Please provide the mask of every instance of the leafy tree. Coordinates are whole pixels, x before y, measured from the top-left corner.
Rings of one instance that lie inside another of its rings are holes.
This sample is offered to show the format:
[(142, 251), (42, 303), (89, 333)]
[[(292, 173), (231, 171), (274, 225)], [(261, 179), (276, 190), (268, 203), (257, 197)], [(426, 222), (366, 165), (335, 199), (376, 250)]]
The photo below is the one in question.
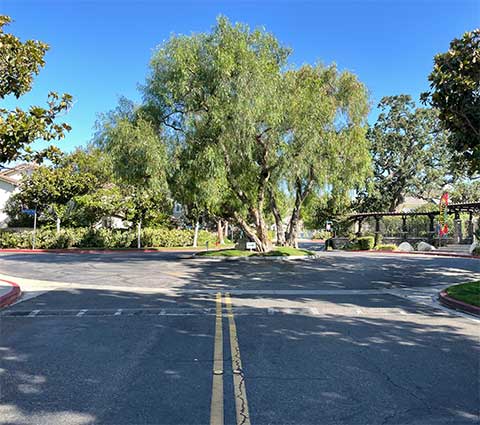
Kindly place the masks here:
[[(158, 50), (151, 62), (152, 70), (145, 89), (147, 108), (156, 113), (157, 119), (179, 145), (190, 145), (202, 150), (209, 146), (215, 154), (218, 175), (225, 176), (227, 196), (222, 199), (222, 212), (231, 215), (249, 238), (257, 243), (258, 250), (267, 251), (271, 248), (267, 228), (271, 207), (279, 225), (281, 220), (277, 199), (280, 191), (288, 188), (297, 198), (289, 232), (289, 241), (295, 241), (301, 206), (313, 187), (329, 181), (341, 184), (354, 181), (347, 172), (344, 178), (336, 178), (346, 170), (339, 158), (354, 152), (359, 153), (359, 160), (351, 159), (355, 166), (367, 158), (362, 123), (366, 113), (365, 89), (348, 73), (339, 75), (334, 68), (306, 67), (297, 73), (285, 71), (290, 50), (280, 45), (273, 35), (261, 30), (250, 30), (247, 26), (239, 24), (232, 25), (226, 18), (220, 18), (211, 33), (172, 38)], [(363, 165), (358, 168), (357, 176), (363, 175)], [(340, 157), (327, 159), (328, 154)], [(326, 180), (327, 168), (331, 178)], [(342, 113), (344, 120), (337, 119)]]
[(429, 77), (431, 91), (423, 94), (421, 98), (439, 110), (439, 117), (444, 126), (450, 133), (449, 141), (452, 150), (460, 152), (469, 164), (472, 173), (480, 173), (480, 28), (473, 31), (466, 32), (462, 38), (453, 40), (450, 44), (450, 49), (446, 52), (435, 56), (433, 70)]
[(80, 173), (70, 164), (61, 164), (53, 166), (41, 166), (35, 169), (32, 174), (21, 181), (20, 187), (20, 191), (14, 196), (15, 204), (24, 208), (35, 209), (46, 219), (53, 218), (57, 223), (57, 230), (60, 230), (60, 223), (69, 217), (75, 206), (74, 198), (87, 193), (93, 190), (97, 184), (97, 180), (94, 175), (87, 173)]
[[(147, 120), (139, 116), (133, 121), (121, 115), (116, 121), (106, 123), (102, 135), (105, 151), (111, 155), (114, 174), (116, 178), (123, 187), (127, 195), (133, 202), (134, 209), (130, 211), (129, 217), (138, 224), (138, 234), (140, 235), (141, 223), (152, 216), (158, 210), (164, 210), (166, 206), (170, 206), (167, 200), (168, 190), (166, 177), (167, 159), (165, 146), (153, 127)], [(137, 244), (140, 248), (140, 236)]]
[(270, 249), (264, 213), (267, 189), (276, 161), (276, 147), (281, 139), (275, 136), (278, 124), (283, 118), (281, 99), (281, 69), (286, 63), (288, 49), (282, 48), (273, 36), (260, 30), (252, 31), (240, 24), (232, 25), (224, 18), (220, 18), (212, 33), (171, 38), (154, 56), (151, 63), (152, 71), (145, 90), (146, 100), (150, 108), (156, 108), (159, 121), (171, 132), (175, 133), (179, 143), (202, 143), (212, 146), (222, 160), (218, 166), (223, 167), (230, 197), (224, 208), (230, 212), (247, 235), (256, 242), (259, 250), (264, 251)]
[(453, 186), (449, 191), (449, 198), (452, 203), (459, 203), (480, 202), (480, 181), (460, 181), (453, 185)]
[[(194, 222), (195, 229), (194, 246), (197, 246), (199, 223), (201, 217), (214, 218), (218, 221), (223, 217), (223, 208), (224, 200), (228, 198), (228, 189), (222, 167), (217, 163), (222, 160), (210, 146), (200, 148), (196, 143), (187, 143), (177, 151), (173, 157), (175, 166), (172, 167), (172, 172), (169, 177), (169, 185), (175, 200), (181, 204), (185, 210), (185, 214)], [(223, 238), (223, 234), (218, 237)]]
[(371, 152), (374, 168), (374, 174), (368, 190), (359, 195), (359, 209), (374, 211), (394, 211), (398, 205), (402, 203), (406, 194), (426, 199), (436, 198), (442, 188), (454, 178), (450, 170), (450, 166), (453, 161), (452, 155), (446, 147), (446, 133), (440, 129), (436, 111), (428, 108), (417, 108), (409, 95), (383, 97), (378, 106), (381, 111), (376, 123), (370, 128), (367, 135), (371, 143)]
[[(51, 157), (58, 153), (58, 149), (52, 146), (34, 154), (30, 145), (37, 139), (43, 139), (47, 141), (64, 137), (66, 131), (70, 131), (70, 126), (65, 123), (56, 123), (55, 118), (70, 107), (72, 102), (72, 97), (66, 93), (60, 97), (57, 93), (51, 92), (48, 97), (48, 107), (31, 106), (28, 112), (17, 108), (11, 111), (0, 107), (0, 166), (11, 161), (21, 158), (38, 160), (44, 157)], [(31, 40), (23, 42), (13, 35), (4, 32), (4, 26), (12, 20), (7, 16), (0, 15), (0, 100), (9, 95), (13, 95), (17, 98), (31, 90), (33, 77), (39, 73), (40, 69), (45, 63), (43, 58), (48, 49), (48, 45), (39, 41)]]
[(365, 137), (365, 122), (368, 111), (368, 106), (366, 88), (349, 72), (338, 72), (335, 66), (324, 67), (320, 66), (304, 66), (297, 71), (291, 71), (285, 76), (289, 81), (289, 91), (287, 115), (288, 119), (287, 131), (283, 136), (287, 141), (283, 164), (285, 168), (285, 178), (294, 197), (294, 203), (286, 234), (286, 243), (297, 247), (297, 236), (302, 207), (307, 198), (317, 193), (344, 193), (356, 186), (361, 186), (369, 173), (370, 161), (367, 141)]

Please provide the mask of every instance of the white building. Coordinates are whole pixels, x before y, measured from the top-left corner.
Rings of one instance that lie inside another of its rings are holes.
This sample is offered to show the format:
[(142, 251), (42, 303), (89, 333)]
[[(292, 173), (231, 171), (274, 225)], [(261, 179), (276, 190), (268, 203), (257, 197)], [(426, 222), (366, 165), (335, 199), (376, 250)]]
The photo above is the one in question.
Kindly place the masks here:
[(14, 193), (17, 188), (22, 177), (26, 175), (30, 175), (35, 167), (35, 165), (31, 164), (21, 164), (9, 169), (7, 169), (0, 171), (0, 228), (5, 228), (7, 224), (8, 217), (4, 211), (5, 206), (10, 196)]

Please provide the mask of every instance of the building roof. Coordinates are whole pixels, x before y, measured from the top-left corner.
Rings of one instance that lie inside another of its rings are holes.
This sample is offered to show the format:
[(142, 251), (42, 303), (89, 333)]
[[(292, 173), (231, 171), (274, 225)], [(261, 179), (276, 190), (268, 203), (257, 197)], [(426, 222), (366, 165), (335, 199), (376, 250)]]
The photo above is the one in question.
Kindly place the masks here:
[(0, 176), (8, 176), (10, 175), (19, 173), (36, 168), (39, 165), (32, 163), (24, 163), (16, 165), (12, 168), (5, 169), (1, 171), (0, 172)]
[(13, 185), (14, 186), (18, 186), (19, 182), (20, 181), (11, 178), (5, 175), (1, 174), (0, 175), (0, 180)]

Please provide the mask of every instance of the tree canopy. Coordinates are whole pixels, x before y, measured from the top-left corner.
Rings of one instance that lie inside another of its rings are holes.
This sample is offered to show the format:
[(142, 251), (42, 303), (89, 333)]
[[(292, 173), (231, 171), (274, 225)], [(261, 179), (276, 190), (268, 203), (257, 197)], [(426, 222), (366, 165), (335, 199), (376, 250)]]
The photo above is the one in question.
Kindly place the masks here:
[(439, 117), (445, 128), (451, 133), (449, 138), (451, 149), (462, 153), (470, 168), (471, 172), (475, 174), (480, 173), (480, 28), (473, 31), (467, 32), (459, 39), (454, 39), (450, 44), (450, 48), (447, 52), (436, 55), (434, 59), (434, 67), (429, 77), (431, 91), (423, 94), (421, 98), (439, 110)]
[[(50, 140), (63, 138), (66, 131), (70, 131), (70, 126), (65, 123), (59, 123), (55, 121), (56, 117), (67, 110), (72, 105), (72, 97), (66, 93), (61, 96), (54, 92), (49, 93), (46, 107), (31, 106), (27, 112), (19, 108), (10, 111), (4, 108), (0, 108), (0, 166), (19, 158), (32, 159), (38, 159), (54, 155), (60, 151), (52, 146), (34, 154), (30, 146), (36, 139)], [(8, 16), (0, 15), (0, 100), (11, 95), (17, 98), (31, 90), (34, 76), (38, 74), (45, 63), (44, 56), (49, 46), (42, 42), (34, 40), (22, 41), (12, 34), (4, 33), (4, 28), (11, 20)]]
[(173, 37), (158, 49), (151, 60), (151, 72), (144, 90), (146, 108), (165, 129), (165, 134), (180, 151), (209, 152), (212, 166), (218, 168), (217, 175), (223, 176), (228, 197), (222, 199), (222, 209), (233, 217), (248, 237), (256, 242), (260, 251), (270, 250), (266, 221), (266, 211), (278, 190), (285, 190), (297, 197), (288, 239), (294, 243), (301, 206), (306, 196), (316, 187), (332, 184), (347, 187), (360, 183), (368, 168), (368, 151), (364, 133), (365, 118), (368, 111), (366, 90), (353, 74), (347, 72), (339, 73), (335, 67), (306, 66), (297, 71), (287, 71), (290, 49), (282, 46), (274, 36), (260, 29), (252, 30), (241, 24), (231, 24), (226, 18), (220, 17), (211, 33)]
[(409, 95), (383, 97), (378, 106), (381, 112), (376, 122), (368, 131), (368, 137), (371, 143), (370, 147), (374, 171), (368, 190), (359, 196), (361, 210), (375, 211), (394, 211), (398, 205), (402, 203), (406, 194), (428, 199), (437, 197), (445, 185), (453, 180), (455, 175), (451, 170), (454, 156), (447, 148), (446, 143), (447, 135), (440, 127), (436, 111), (429, 108), (417, 108)]

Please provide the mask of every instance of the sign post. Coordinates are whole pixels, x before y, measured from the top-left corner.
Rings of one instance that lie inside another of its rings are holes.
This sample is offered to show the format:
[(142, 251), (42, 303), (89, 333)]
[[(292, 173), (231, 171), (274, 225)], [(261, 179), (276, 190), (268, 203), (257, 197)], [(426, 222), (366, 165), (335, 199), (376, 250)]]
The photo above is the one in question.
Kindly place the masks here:
[(256, 250), (256, 243), (254, 242), (247, 242), (246, 244), (246, 248), (250, 250), (251, 253), (255, 248)]
[(32, 216), (34, 216), (33, 236), (32, 241), (32, 249), (35, 249), (36, 237), (37, 217), (37, 210), (36, 208), (34, 209), (26, 209), (22, 210), (22, 213)]

